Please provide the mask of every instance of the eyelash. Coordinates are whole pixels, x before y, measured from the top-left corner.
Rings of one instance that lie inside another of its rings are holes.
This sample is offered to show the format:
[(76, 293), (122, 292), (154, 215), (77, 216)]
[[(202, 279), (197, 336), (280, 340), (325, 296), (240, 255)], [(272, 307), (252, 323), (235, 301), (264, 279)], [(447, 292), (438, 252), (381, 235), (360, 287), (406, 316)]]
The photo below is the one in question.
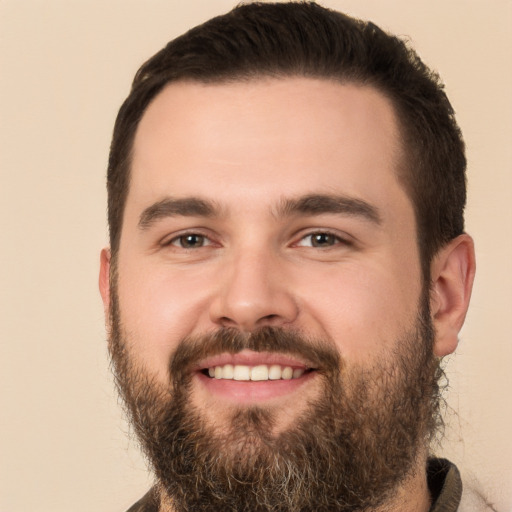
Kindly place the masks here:
[[(167, 241), (164, 241), (161, 245), (164, 247), (172, 246), (178, 248), (188, 250), (192, 250), (209, 246), (214, 244), (210, 237), (205, 234), (198, 231), (189, 231), (175, 236)], [(203, 239), (203, 241), (208, 241), (209, 243), (201, 245), (198, 247), (185, 247), (178, 244), (180, 240), (182, 241), (188, 237), (195, 237)]]
[[(337, 246), (337, 245), (352, 246), (353, 243), (345, 238), (328, 230), (323, 230), (319, 229), (305, 234), (300, 237), (299, 241), (294, 243), (293, 246), (327, 249)], [(215, 245), (209, 236), (199, 231), (192, 231), (188, 232), (182, 233), (161, 244), (164, 247), (172, 246), (180, 249), (191, 250), (198, 249), (210, 246)], [(196, 237), (202, 239), (202, 242), (206, 242), (208, 243), (203, 243), (198, 247), (186, 247), (179, 243), (188, 237)], [(333, 243), (326, 246), (315, 246), (312, 237), (320, 235), (331, 237)], [(309, 238), (311, 241), (311, 245), (303, 245), (300, 243)]]
[[(338, 245), (350, 246), (354, 244), (346, 238), (342, 237), (338, 234), (332, 232), (328, 230), (323, 230), (319, 230), (311, 231), (300, 238), (299, 242), (295, 243), (295, 245), (306, 247), (329, 249)], [(321, 246), (315, 246), (313, 240), (313, 236), (323, 235), (332, 239), (333, 243), (323, 247)], [(307, 238), (311, 238), (311, 245), (306, 246), (300, 245)]]

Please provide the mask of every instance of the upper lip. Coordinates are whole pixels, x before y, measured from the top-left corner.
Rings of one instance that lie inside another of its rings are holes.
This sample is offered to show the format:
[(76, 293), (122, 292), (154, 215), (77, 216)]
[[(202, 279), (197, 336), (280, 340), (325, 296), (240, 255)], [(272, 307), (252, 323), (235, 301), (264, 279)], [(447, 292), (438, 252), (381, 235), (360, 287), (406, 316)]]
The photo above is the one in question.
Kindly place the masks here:
[(312, 365), (306, 361), (294, 356), (287, 354), (264, 352), (257, 352), (249, 350), (244, 350), (236, 354), (230, 353), (224, 353), (206, 358), (200, 361), (196, 366), (195, 370), (202, 370), (208, 368), (219, 366), (223, 366), (227, 364), (252, 366), (263, 365), (273, 365), (288, 366), (294, 368), (312, 369)]

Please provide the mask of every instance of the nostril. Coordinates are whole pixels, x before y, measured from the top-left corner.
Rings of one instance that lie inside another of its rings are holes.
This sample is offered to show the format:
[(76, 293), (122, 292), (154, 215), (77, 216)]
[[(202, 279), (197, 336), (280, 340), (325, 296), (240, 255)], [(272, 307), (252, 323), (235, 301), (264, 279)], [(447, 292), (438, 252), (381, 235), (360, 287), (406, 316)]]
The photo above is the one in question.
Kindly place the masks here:
[[(290, 293), (269, 292), (266, 296), (253, 290), (245, 291), (232, 287), (224, 293), (220, 293), (212, 302), (209, 313), (210, 319), (216, 324), (225, 327), (235, 327), (243, 331), (249, 332), (257, 328), (268, 326), (274, 327), (294, 322), (298, 313), (298, 308)], [(242, 288), (240, 282), (238, 288)]]
[(232, 319), (228, 317), (224, 316), (219, 319), (219, 323), (223, 326), (228, 327), (233, 327), (237, 325), (237, 323)]
[(268, 315), (264, 316), (258, 320), (258, 324), (263, 324), (261, 323), (268, 324), (266, 323), (271, 324), (275, 322), (275, 321), (279, 319), (279, 315), (273, 314)]

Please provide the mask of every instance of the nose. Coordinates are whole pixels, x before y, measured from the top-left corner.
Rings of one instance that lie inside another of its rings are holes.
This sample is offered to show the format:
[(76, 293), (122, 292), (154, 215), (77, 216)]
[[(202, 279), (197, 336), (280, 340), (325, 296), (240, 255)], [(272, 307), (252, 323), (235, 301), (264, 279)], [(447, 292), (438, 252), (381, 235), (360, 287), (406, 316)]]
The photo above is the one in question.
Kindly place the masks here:
[(248, 253), (231, 259), (229, 266), (219, 277), (219, 284), (218, 291), (211, 304), (210, 313), (210, 319), (218, 326), (236, 328), (246, 332), (250, 332), (258, 328), (269, 326), (278, 327), (292, 323), (296, 320), (299, 310), (292, 289), (292, 283), (286, 278), (277, 256), (260, 251), (247, 251)]

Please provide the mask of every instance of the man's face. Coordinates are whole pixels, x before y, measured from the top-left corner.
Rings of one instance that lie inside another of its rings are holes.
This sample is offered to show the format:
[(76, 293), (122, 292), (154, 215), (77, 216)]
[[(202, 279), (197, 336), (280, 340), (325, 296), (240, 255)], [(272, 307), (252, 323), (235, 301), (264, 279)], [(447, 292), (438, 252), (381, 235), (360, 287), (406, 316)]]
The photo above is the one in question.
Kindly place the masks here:
[[(233, 441), (233, 451), (253, 450), (243, 443), (251, 432), (251, 421), (264, 423), (267, 440), (292, 431), (298, 423), (313, 422), (310, 408), (328, 395), (332, 403), (341, 394), (347, 412), (365, 389), (367, 402), (379, 414), (392, 403), (380, 400), (379, 388), (391, 396), (403, 394), (406, 378), (402, 368), (395, 370), (397, 358), (418, 370), (426, 361), (414, 360), (417, 345), (428, 342), (418, 333), (428, 311), (420, 308), (423, 290), (413, 207), (396, 175), (402, 157), (396, 118), (389, 100), (372, 88), (311, 79), (291, 78), (216, 85), (177, 82), (165, 88), (148, 107), (135, 136), (130, 184), (116, 264), (114, 341), (124, 352), (125, 387), (145, 387), (142, 393), (124, 390), (134, 400), (154, 400), (164, 404), (178, 393), (184, 407), (213, 436)], [(417, 438), (425, 435), (424, 424), (415, 426)], [(414, 458), (416, 445), (406, 456)], [(217, 334), (228, 333), (220, 343)]]

